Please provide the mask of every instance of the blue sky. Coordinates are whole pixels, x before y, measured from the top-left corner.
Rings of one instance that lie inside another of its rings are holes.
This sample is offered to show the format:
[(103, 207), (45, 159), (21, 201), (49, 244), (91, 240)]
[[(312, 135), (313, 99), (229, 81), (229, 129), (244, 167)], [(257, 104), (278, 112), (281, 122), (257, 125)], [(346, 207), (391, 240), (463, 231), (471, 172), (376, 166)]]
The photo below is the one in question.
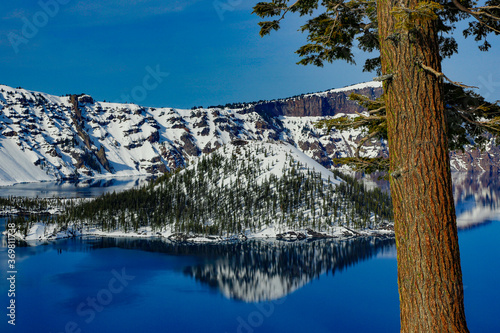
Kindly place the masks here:
[[(356, 67), (339, 61), (322, 68), (295, 65), (300, 58), (293, 52), (305, 42), (306, 36), (297, 31), (304, 19), (291, 16), (285, 21), (281, 30), (264, 38), (258, 37), (258, 18), (250, 13), (258, 0), (188, 0), (184, 1), (136, 0), (121, 1), (117, 0), (85, 1), (73, 0), (3, 1), (0, 7), (0, 84), (60, 95), (71, 93), (88, 93), (98, 100), (134, 102), (146, 106), (184, 107), (217, 105), (232, 102), (243, 102), (292, 96), (303, 93), (325, 90), (370, 80), (376, 75), (362, 72), (361, 67), (368, 55), (359, 52)], [(492, 37), (488, 40), (494, 45), (488, 53), (478, 51), (473, 39), (459, 42), (459, 54), (443, 64), (445, 73), (450, 79), (479, 87), (478, 91), (490, 100), (500, 99), (499, 37)]]

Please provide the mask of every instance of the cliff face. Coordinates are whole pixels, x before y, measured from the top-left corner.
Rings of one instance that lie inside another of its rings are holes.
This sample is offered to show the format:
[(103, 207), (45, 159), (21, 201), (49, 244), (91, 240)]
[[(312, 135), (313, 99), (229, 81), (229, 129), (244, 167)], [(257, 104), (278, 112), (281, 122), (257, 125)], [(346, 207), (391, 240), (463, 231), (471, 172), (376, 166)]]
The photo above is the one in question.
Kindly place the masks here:
[(362, 112), (364, 109), (354, 101), (347, 99), (351, 93), (355, 93), (367, 96), (373, 99), (381, 96), (382, 92), (382, 88), (374, 85), (346, 91), (341, 89), (336, 89), (322, 93), (303, 95), (299, 97), (270, 101), (254, 105), (247, 110), (251, 112), (265, 113), (275, 116), (304, 117), (305, 116), (333, 116), (338, 113), (351, 114), (357, 112)]

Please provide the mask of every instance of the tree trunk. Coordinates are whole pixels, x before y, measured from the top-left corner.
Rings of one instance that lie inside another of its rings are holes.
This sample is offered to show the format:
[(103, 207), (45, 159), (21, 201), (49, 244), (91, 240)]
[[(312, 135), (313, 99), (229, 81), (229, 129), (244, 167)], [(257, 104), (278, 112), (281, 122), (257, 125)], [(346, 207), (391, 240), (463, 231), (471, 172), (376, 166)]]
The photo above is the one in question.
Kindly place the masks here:
[(449, 160), (446, 122), (444, 109), (442, 83), (435, 75), (423, 69), (420, 63), (440, 72), (441, 68), (435, 21), (415, 22), (414, 28), (399, 31), (395, 29), (396, 18), (389, 12), (396, 6), (414, 8), (418, 0), (379, 0), (377, 6), (380, 47), (383, 74), (393, 74), (393, 78), (384, 82), (386, 99), (390, 163), (390, 184), (394, 210), (400, 303), (401, 332), (468, 332), (464, 310), (462, 277)]

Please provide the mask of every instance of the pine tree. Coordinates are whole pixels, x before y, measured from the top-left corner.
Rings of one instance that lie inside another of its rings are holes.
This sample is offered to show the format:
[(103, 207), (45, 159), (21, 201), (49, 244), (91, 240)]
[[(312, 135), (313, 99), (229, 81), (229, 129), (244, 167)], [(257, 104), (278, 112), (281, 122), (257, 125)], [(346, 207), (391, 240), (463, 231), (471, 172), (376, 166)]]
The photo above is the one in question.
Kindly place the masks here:
[[(343, 118), (324, 123), (329, 127), (368, 127), (368, 135), (360, 145), (374, 138), (388, 138), (391, 160), (363, 158), (358, 148), (355, 158), (348, 162), (366, 170), (388, 169), (394, 210), (398, 257), (398, 275), (402, 332), (421, 332), (440, 331), (468, 332), (463, 303), (463, 289), (449, 161), (449, 147), (463, 146), (468, 134), (480, 139), (488, 131), (498, 136), (500, 129), (499, 107), (463, 90), (464, 85), (450, 80), (441, 71), (441, 60), (457, 52), (457, 43), (449, 33), (455, 29), (455, 22), (468, 18), (472, 19), (464, 33), (482, 42), (479, 49), (488, 50), (490, 45), (485, 36), (491, 33), (500, 34), (500, 0), (486, 0), (483, 7), (470, 0), (435, 1), (401, 0), (305, 1), (274, 0), (258, 3), (253, 12), (263, 18), (270, 17), (275, 19), (260, 23), (262, 36), (278, 29), (286, 14), (315, 15), (300, 29), (308, 34), (308, 43), (296, 51), (302, 58), (300, 63), (322, 66), (325, 61), (343, 60), (353, 63), (355, 42), (362, 51), (380, 50), (380, 56), (365, 62), (364, 70), (376, 70), (384, 86), (383, 99), (372, 102), (359, 96), (353, 97), (369, 107), (370, 113), (353, 119)], [(444, 80), (450, 81), (452, 85), (445, 85)], [(449, 126), (453, 121), (460, 126)]]

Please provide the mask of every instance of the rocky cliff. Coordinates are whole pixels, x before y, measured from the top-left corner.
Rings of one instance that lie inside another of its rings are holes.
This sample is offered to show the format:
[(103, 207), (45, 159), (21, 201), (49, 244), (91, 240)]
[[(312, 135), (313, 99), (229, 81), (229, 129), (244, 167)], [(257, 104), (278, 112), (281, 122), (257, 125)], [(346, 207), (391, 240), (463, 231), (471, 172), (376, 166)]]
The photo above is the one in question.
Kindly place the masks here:
[(275, 116), (299, 117), (312, 116), (333, 116), (339, 113), (350, 114), (365, 111), (362, 107), (354, 101), (349, 100), (349, 94), (354, 93), (364, 95), (374, 99), (381, 96), (382, 92), (381, 86), (374, 82), (370, 84), (363, 84), (351, 86), (347, 91), (345, 88), (335, 89), (321, 93), (311, 94), (307, 94), (291, 98), (268, 101), (256, 104), (248, 108), (248, 112), (266, 113)]

